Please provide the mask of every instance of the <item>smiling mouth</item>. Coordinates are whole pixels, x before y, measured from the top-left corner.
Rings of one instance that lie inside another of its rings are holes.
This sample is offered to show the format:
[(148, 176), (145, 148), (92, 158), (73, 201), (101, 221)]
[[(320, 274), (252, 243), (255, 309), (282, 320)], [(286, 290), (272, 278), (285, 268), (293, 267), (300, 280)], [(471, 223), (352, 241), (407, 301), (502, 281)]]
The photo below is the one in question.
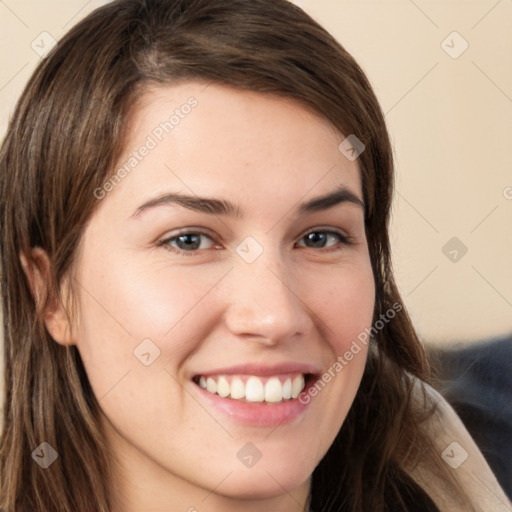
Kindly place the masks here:
[(306, 386), (307, 382), (310, 380), (311, 374), (297, 373), (265, 377), (250, 375), (210, 375), (208, 376), (198, 375), (193, 378), (194, 383), (209, 393), (225, 398), (248, 403), (261, 403), (276, 404), (284, 401), (296, 399)]

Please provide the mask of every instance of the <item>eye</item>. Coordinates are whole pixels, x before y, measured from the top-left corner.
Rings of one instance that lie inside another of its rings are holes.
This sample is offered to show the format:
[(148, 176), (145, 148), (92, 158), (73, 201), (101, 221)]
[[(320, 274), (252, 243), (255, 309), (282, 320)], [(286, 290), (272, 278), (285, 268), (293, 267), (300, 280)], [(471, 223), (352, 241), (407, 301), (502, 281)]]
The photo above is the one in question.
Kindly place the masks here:
[(212, 248), (215, 244), (211, 237), (201, 232), (189, 231), (191, 232), (183, 232), (160, 241), (158, 245), (177, 253), (182, 254), (189, 253), (186, 255), (202, 250)]
[[(300, 245), (310, 248), (320, 248), (320, 249), (332, 247), (338, 244), (345, 245), (349, 245), (352, 243), (349, 237), (336, 231), (328, 230), (316, 230), (308, 233), (300, 239), (299, 244)], [(302, 240), (305, 244), (301, 244)]]

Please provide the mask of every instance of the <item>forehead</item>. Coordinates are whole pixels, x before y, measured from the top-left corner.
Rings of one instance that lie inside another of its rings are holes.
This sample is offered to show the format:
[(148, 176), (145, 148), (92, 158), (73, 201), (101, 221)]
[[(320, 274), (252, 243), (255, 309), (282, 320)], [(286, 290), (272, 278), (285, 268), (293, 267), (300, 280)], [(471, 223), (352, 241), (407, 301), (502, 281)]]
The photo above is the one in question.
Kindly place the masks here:
[(361, 197), (362, 193), (358, 162), (349, 160), (338, 147), (345, 137), (330, 122), (295, 100), (278, 96), (243, 90), (224, 85), (188, 82), (170, 86), (153, 86), (144, 90), (135, 103), (127, 123), (128, 129), (123, 151), (113, 171), (124, 168), (126, 176), (111, 196), (118, 195), (122, 191), (132, 198), (159, 193), (163, 186), (203, 195), (237, 195), (241, 201), (249, 202), (275, 196), (296, 200), (308, 194), (317, 195), (345, 184)]

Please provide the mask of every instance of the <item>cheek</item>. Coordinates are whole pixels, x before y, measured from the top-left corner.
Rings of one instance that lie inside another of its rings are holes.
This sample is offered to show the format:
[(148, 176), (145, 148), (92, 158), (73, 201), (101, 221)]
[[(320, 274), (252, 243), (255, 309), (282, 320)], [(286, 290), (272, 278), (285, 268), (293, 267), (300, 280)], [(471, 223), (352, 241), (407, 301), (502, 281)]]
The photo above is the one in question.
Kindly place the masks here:
[[(106, 259), (101, 264), (92, 262), (84, 268), (79, 282), (86, 283), (81, 299), (82, 312), (78, 346), (92, 388), (107, 416), (120, 427), (129, 419), (131, 431), (151, 433), (179, 427), (187, 419), (182, 415), (185, 408), (181, 387), (175, 377), (190, 354), (194, 352), (213, 330), (218, 315), (215, 310), (215, 286), (226, 272), (222, 269), (172, 268), (167, 265), (122, 264), (110, 265)], [(194, 404), (186, 409), (191, 425), (203, 418), (204, 412)], [(154, 424), (150, 432), (147, 425), (148, 417)], [(172, 415), (170, 411), (182, 411)]]
[(308, 298), (310, 307), (319, 317), (319, 328), (323, 330), (324, 338), (328, 340), (334, 353), (339, 355), (344, 353), (358, 336), (371, 326), (375, 303), (375, 287), (373, 275), (370, 263), (364, 261), (359, 264), (348, 265), (341, 268), (331, 269), (327, 272), (310, 276), (305, 294)]
[[(108, 360), (115, 366), (132, 365), (134, 358), (134, 350), (145, 340), (150, 340), (156, 346), (151, 351), (158, 353), (172, 367), (180, 363), (211, 330), (214, 317), (212, 298), (215, 294), (215, 286), (226, 272), (221, 268), (199, 269), (190, 267), (177, 269), (161, 263), (148, 265), (142, 262), (126, 261), (112, 264), (105, 258), (100, 261), (91, 261), (78, 277), (83, 289), (81, 296), (81, 328), (79, 336), (79, 346), (81, 354), (95, 365)], [(153, 346), (146, 341), (147, 347)]]

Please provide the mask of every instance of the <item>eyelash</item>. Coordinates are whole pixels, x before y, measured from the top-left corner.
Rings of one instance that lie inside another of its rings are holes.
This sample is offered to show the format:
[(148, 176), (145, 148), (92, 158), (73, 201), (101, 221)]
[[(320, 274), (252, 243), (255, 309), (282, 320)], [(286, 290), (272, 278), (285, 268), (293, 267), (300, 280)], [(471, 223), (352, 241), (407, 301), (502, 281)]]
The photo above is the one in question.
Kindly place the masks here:
[[(189, 231), (183, 231), (160, 241), (156, 244), (160, 247), (160, 246), (169, 251), (176, 254), (186, 256), (194, 256), (199, 252), (207, 249), (184, 250), (171, 246), (170, 243), (179, 237), (185, 235), (198, 235), (207, 237), (215, 243), (215, 240), (208, 234), (200, 230), (191, 230)], [(317, 229), (306, 232), (300, 239), (302, 241), (307, 236), (313, 233), (321, 233), (330, 236), (336, 237), (343, 246), (349, 246), (354, 244), (352, 237), (333, 230), (323, 229)], [(318, 252), (328, 252), (340, 250), (342, 248), (334, 246), (335, 247), (322, 248), (318, 248)], [(316, 249), (305, 246), (300, 246), (307, 249)]]

